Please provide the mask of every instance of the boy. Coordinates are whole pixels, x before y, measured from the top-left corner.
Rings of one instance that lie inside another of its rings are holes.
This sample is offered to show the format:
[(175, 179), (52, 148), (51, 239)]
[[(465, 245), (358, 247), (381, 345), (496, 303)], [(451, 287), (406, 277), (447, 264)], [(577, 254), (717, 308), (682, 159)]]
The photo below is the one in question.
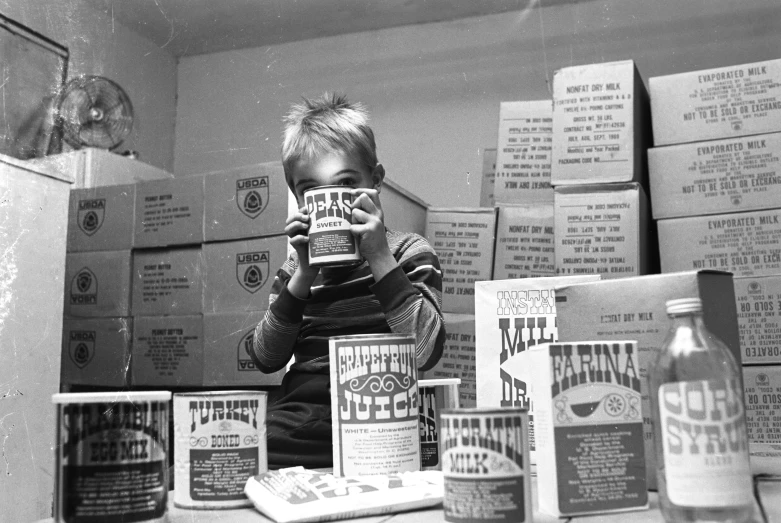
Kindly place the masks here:
[[(301, 208), (287, 219), (286, 232), (295, 251), (277, 273), (269, 298), (269, 309), (256, 328), (251, 356), (262, 372), (273, 372), (284, 367), (293, 355), (295, 360), (279, 388), (270, 394), (267, 422), (269, 468), (301, 465), (312, 468), (332, 466), (332, 439), (328, 352), (328, 337), (353, 334), (394, 333), (415, 336), (418, 369), (425, 370), (433, 367), (441, 356), (446, 336), (441, 311), (441, 271), (437, 255), (425, 239), (415, 234), (392, 231), (385, 228), (379, 196), (384, 178), (384, 167), (377, 161), (374, 137), (363, 105), (349, 103), (344, 96), (327, 95), (295, 105), (286, 118), (282, 157), (286, 179)], [(303, 198), (304, 190), (323, 185), (343, 185), (353, 188), (353, 224), (351, 228), (364, 260), (358, 267), (320, 268), (309, 266), (307, 237), (310, 220)]]

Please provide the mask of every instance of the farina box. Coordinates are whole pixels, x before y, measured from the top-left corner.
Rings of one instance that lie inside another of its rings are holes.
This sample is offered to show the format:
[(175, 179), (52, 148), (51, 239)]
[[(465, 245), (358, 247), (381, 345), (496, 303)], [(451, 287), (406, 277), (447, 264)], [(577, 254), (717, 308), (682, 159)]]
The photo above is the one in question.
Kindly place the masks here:
[(157, 247), (203, 243), (204, 211), (204, 191), (202, 176), (189, 176), (170, 180), (162, 180), (139, 182), (136, 187), (134, 247), (138, 248)]
[(244, 166), (223, 171), (204, 174), (204, 241), (208, 242), (275, 235), (284, 233), (286, 219), (288, 215), (287, 202), (288, 188), (281, 162), (271, 162)]
[(558, 516), (616, 512), (648, 508), (642, 413), (640, 409), (641, 380), (638, 365), (637, 342), (624, 340), (602, 341), (546, 343), (523, 353), (519, 360), (532, 386), (535, 409), (535, 430), (537, 434), (537, 451), (538, 499), (540, 510)]
[(134, 316), (173, 315), (188, 315), (202, 312), (203, 283), (202, 254), (200, 246), (174, 249), (138, 250), (133, 252), (132, 312)]
[(99, 318), (87, 319), (65, 318), (63, 322), (61, 370), (61, 381), (63, 385), (90, 385), (123, 388), (129, 383), (127, 377), (131, 354), (132, 326), (132, 318)]
[(560, 275), (589, 274), (601, 274), (604, 279), (618, 278), (653, 273), (658, 265), (655, 237), (651, 224), (647, 198), (642, 187), (638, 183), (622, 184), (586, 185), (568, 187), (557, 187), (555, 191), (555, 272)]
[(740, 343), (743, 364), (781, 364), (781, 274), (761, 277), (738, 277), (734, 278), (737, 314), (740, 333)]
[(781, 132), (763, 135), (677, 145), (648, 149), (649, 172), (653, 217), (659, 219), (755, 210), (778, 207), (781, 200)]
[(426, 237), (438, 255), (443, 273), (443, 311), (466, 314), (474, 314), (474, 282), (492, 279), (493, 258), (496, 217), (496, 209), (474, 208), (432, 208), (428, 211)]
[(781, 478), (781, 366), (751, 366), (743, 368), (744, 395), (746, 406), (746, 416), (752, 474), (769, 474)]
[(781, 59), (772, 60), (649, 78), (654, 141), (657, 146), (773, 132), (781, 130)]
[(553, 200), (553, 196), (550, 177), (551, 165), (552, 121), (553, 106), (551, 100), (532, 101), (501, 102), (500, 106), (494, 193), (494, 201), (501, 203), (540, 203)]
[(204, 363), (203, 385), (209, 387), (246, 386), (275, 386), (280, 384), (285, 372), (284, 369), (272, 374), (265, 374), (258, 370), (247, 351), (252, 349), (254, 330), (266, 311), (248, 311), (216, 314), (204, 314), (203, 321), (204, 355), (203, 359)]
[(135, 188), (132, 184), (98, 187), (87, 189), (73, 189), (70, 193), (67, 235), (67, 251), (71, 252), (128, 250), (133, 247), (134, 224)]
[(551, 168), (551, 182), (554, 186), (561, 185), (626, 182), (644, 182), (646, 169), (646, 150), (650, 145), (649, 99), (645, 86), (632, 60), (561, 68), (554, 73), (553, 86), (553, 160)]
[(203, 382), (204, 363), (203, 320), (202, 315), (190, 315), (186, 316), (134, 316), (133, 343), (131, 362), (131, 380), (133, 386), (177, 387), (186, 386), (201, 386)]
[(446, 327), (446, 340), (442, 356), (438, 363), (432, 368), (423, 372), (423, 378), (430, 379), (458, 378), (462, 381), (459, 386), (459, 401), (460, 407), (476, 407), (476, 369), (475, 336), (475, 315), (465, 314), (443, 313)]
[(494, 197), (496, 166), (497, 150), (494, 148), (486, 148), (483, 152), (482, 181), (481, 185), (480, 200), (479, 207), (494, 207)]
[(66, 254), (64, 315), (74, 317), (126, 317), (131, 315), (131, 271), (132, 257), (131, 250), (107, 251), (76, 253)]
[(670, 272), (701, 269), (714, 269), (732, 272), (736, 276), (762, 276), (781, 273), (781, 209), (767, 210), (727, 214), (658, 220), (659, 246), (662, 272)]
[(645, 425), (646, 456), (649, 488), (656, 488), (656, 470), (647, 386), (647, 369), (666, 337), (670, 323), (666, 313), (666, 300), (687, 297), (697, 297), (702, 300), (705, 326), (730, 348), (737, 361), (741, 361), (738, 324), (734, 298), (734, 287), (731, 274), (713, 271), (693, 271), (670, 274), (652, 275), (579, 284), (556, 286), (558, 332), (560, 341), (571, 341), (588, 339), (611, 340), (633, 339), (638, 341), (640, 374), (642, 382), (642, 407)]
[(492, 278), (497, 280), (549, 276), (555, 275), (554, 230), (554, 211), (553, 204), (520, 205), (498, 204), (498, 212), (493, 271)]
[(528, 384), (518, 366), (517, 357), (520, 353), (540, 343), (558, 341), (556, 310), (555, 287), (561, 284), (599, 280), (599, 275), (483, 281), (475, 283), (475, 316), (477, 387), (477, 406), (483, 408), (510, 407), (529, 408), (530, 431), (529, 438), (532, 462), (536, 464), (535, 441), (533, 430), (534, 412), (529, 396)]

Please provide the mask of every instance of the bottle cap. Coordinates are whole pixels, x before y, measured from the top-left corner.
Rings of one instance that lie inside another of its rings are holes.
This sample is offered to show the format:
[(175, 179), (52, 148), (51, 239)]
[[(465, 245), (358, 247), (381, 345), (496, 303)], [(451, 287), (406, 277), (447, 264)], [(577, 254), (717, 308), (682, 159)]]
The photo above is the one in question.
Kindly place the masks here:
[(667, 300), (666, 305), (667, 314), (693, 312), (702, 312), (702, 303), (700, 298), (682, 298), (680, 299)]

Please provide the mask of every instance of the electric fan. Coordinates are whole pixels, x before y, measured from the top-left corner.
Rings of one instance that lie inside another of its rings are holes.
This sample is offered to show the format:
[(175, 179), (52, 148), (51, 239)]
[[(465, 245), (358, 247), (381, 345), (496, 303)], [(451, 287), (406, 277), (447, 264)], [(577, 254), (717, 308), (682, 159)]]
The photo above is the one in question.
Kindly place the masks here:
[(63, 138), (68, 144), (77, 149), (84, 147), (95, 147), (111, 150), (119, 146), (131, 131), (133, 123), (133, 109), (129, 98), (122, 88), (110, 79), (98, 76), (84, 75), (71, 80), (62, 88), (57, 103), (57, 115)]

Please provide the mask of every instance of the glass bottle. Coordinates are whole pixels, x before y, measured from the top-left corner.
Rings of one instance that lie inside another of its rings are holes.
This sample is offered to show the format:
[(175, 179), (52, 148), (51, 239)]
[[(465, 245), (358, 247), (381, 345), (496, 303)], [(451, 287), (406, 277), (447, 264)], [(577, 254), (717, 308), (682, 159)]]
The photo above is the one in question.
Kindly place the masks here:
[(648, 375), (657, 466), (658, 493), (661, 510), (666, 522), (751, 522), (754, 508), (752, 481), (750, 470), (741, 371), (729, 349), (705, 327), (702, 315), (702, 305), (699, 298), (685, 298), (667, 301), (666, 306), (672, 325), (655, 361), (649, 367)]

